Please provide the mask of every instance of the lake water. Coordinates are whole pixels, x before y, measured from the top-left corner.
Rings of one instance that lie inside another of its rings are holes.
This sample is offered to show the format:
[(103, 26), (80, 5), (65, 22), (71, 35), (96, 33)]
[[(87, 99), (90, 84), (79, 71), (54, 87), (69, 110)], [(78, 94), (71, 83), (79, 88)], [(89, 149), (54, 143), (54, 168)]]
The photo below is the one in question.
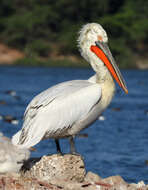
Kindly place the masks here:
[[(129, 95), (125, 95), (118, 87), (117, 92), (112, 102), (108, 108), (103, 114), (105, 120), (98, 120), (89, 128), (83, 131), (88, 134), (88, 138), (77, 138), (76, 143), (77, 151), (82, 154), (85, 159), (85, 162), (87, 170), (92, 171), (98, 174), (102, 177), (105, 177), (113, 175), (121, 175), (127, 182), (136, 182), (143, 180), (148, 184), (148, 108), (148, 71), (127, 70), (122, 72), (126, 80), (129, 91)], [(34, 96), (43, 90), (62, 81), (77, 79), (86, 79), (94, 74), (91, 69), (63, 68), (52, 68), (30, 67), (18, 67), (0, 66), (0, 116), (5, 116), (10, 115), (16, 118), (19, 122), (18, 124), (13, 124), (6, 121), (0, 117), (0, 129), (5, 135), (10, 137), (20, 129), (22, 125), (22, 116), (27, 105)], [(46, 154), (51, 154), (56, 153), (56, 148), (53, 140), (49, 140), (43, 141), (36, 146), (37, 150), (36, 152), (32, 153), (32, 156), (40, 156)], [(69, 142), (66, 140), (60, 140), (63, 152), (67, 153), (69, 150)], [(12, 90), (16, 91), (16, 96), (11, 96), (8, 91)]]

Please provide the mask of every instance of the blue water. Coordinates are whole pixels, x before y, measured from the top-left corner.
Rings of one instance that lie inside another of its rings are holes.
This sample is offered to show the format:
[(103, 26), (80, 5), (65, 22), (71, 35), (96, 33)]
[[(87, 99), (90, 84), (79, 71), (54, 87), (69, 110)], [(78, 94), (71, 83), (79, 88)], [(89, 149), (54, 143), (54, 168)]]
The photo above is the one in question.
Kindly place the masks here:
[[(105, 120), (103, 121), (98, 120), (89, 128), (83, 131), (88, 134), (88, 138), (77, 138), (76, 141), (77, 151), (82, 154), (85, 159), (85, 163), (87, 170), (89, 170), (99, 174), (101, 177), (105, 177), (113, 175), (121, 175), (127, 182), (136, 182), (143, 180), (148, 184), (148, 166), (145, 161), (148, 160), (148, 71), (127, 70), (123, 72), (125, 80), (126, 79), (129, 92), (127, 96), (118, 88), (117, 92), (112, 102), (108, 108), (103, 114)], [(19, 121), (18, 126), (7, 122), (2, 119), (0, 121), (0, 129), (5, 135), (10, 137), (20, 129), (22, 124), (22, 117), (25, 109), (30, 100), (37, 94), (43, 90), (53, 85), (63, 81), (77, 79), (86, 79), (92, 75), (93, 75), (93, 71), (90, 69), (62, 68), (44, 68), (36, 67), (38, 68), (26, 67), (18, 67), (0, 66), (0, 101), (4, 100), (6, 104), (0, 104), (0, 115), (4, 116), (9, 115), (16, 117)], [(56, 153), (56, 149), (53, 139), (43, 141), (36, 146), (37, 151), (32, 154), (32, 156), (40, 156), (46, 154), (51, 154)], [(69, 151), (69, 144), (67, 140), (61, 140), (62, 151), (66, 153)], [(8, 90), (12, 90), (16, 91), (16, 98), (7, 93)]]

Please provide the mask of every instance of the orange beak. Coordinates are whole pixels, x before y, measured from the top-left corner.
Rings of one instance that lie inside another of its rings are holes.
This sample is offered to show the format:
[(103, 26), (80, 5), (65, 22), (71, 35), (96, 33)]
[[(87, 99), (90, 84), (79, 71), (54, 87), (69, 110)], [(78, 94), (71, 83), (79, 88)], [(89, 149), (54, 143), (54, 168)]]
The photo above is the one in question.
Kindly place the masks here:
[(125, 82), (119, 69), (109, 49), (107, 44), (103, 42), (97, 41), (96, 44), (96, 46), (92, 45), (90, 48), (93, 53), (95, 53), (95, 54), (106, 66), (110, 72), (111, 74), (117, 82), (121, 88), (126, 92), (124, 93), (128, 93), (128, 90), (126, 86)]

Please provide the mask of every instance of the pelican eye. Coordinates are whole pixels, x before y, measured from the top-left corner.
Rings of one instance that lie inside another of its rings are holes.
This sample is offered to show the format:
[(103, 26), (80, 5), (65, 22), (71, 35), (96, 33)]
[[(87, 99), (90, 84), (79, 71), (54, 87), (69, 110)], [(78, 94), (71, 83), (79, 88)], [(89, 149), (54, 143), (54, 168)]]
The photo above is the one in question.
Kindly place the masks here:
[(103, 39), (101, 35), (98, 35), (98, 39), (99, 41), (103, 41)]

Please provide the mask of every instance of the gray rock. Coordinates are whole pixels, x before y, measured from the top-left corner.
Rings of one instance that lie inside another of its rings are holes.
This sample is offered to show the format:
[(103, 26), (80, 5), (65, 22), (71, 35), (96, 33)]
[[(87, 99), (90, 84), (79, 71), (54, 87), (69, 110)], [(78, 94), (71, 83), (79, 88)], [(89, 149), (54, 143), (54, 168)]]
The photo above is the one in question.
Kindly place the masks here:
[(24, 190), (46, 190), (50, 189), (55, 190), (108, 190), (147, 190), (148, 186), (142, 181), (136, 184), (136, 183), (129, 184), (124, 181), (122, 177), (118, 176), (112, 176), (104, 179), (97, 175), (91, 172), (86, 173), (83, 160), (81, 156), (71, 155), (69, 154), (62, 156), (56, 154), (49, 156), (43, 156), (42, 158), (32, 159), (27, 161), (20, 174), (12, 173), (10, 174), (0, 175), (0, 190), (6, 189), (7, 190), (17, 189)]
[(86, 175), (84, 180), (87, 182), (97, 182), (101, 181), (102, 178), (98, 175), (92, 172), (88, 172)]
[(79, 182), (83, 181), (86, 173), (83, 160), (80, 156), (75, 155), (67, 154), (63, 156), (62, 155), (54, 154), (55, 155), (48, 156), (44, 156), (31, 167), (30, 170), (28, 170), (21, 174), (24, 176), (34, 177), (40, 180), (51, 181), (54, 179), (60, 179), (64, 180), (75, 181)]

